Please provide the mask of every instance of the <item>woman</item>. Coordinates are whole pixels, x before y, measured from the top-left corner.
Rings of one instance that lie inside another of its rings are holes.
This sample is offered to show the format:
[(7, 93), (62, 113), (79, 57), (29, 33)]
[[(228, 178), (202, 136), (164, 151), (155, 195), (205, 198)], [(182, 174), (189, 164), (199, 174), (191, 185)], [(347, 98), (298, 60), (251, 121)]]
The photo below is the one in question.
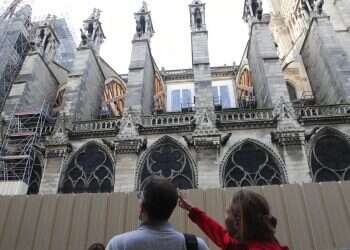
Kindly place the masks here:
[(179, 206), (189, 212), (189, 216), (192, 221), (197, 224), (212, 241), (223, 250), (288, 250), (288, 248), (280, 246), (280, 245), (275, 237), (275, 230), (277, 223), (276, 218), (271, 215), (269, 206), (266, 200), (263, 196), (253, 192), (245, 190), (241, 190), (235, 194), (229, 207), (226, 211), (225, 224), (226, 228), (225, 228), (198, 208), (193, 207), (189, 202), (185, 201), (181, 195), (179, 199)]

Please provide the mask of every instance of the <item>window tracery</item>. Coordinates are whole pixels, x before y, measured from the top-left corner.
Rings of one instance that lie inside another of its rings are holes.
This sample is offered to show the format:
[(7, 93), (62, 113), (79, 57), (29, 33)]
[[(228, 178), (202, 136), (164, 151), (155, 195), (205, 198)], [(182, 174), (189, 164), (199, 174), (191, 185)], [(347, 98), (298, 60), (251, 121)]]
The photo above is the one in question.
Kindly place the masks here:
[(59, 191), (61, 193), (97, 193), (112, 192), (114, 185), (114, 171), (113, 162), (106, 151), (102, 147), (95, 143), (89, 143), (82, 147), (73, 157), (69, 162), (64, 174), (61, 187)]
[(225, 159), (222, 174), (222, 183), (224, 187), (252, 186), (273, 185), (286, 183), (282, 167), (280, 163), (275, 156), (263, 147), (252, 141), (246, 140), (234, 148)]
[(182, 189), (192, 189), (197, 187), (196, 183), (195, 164), (189, 155), (181, 145), (170, 137), (166, 136), (160, 140), (146, 152), (140, 162), (138, 177), (138, 189), (143, 189), (145, 184), (150, 177), (155, 176), (161, 176), (167, 178), (179, 188)]
[(311, 146), (311, 168), (313, 180), (317, 182), (337, 181), (346, 180), (350, 180), (350, 143), (348, 138), (347, 138), (339, 132), (328, 129), (324, 129), (315, 137), (314, 141)]

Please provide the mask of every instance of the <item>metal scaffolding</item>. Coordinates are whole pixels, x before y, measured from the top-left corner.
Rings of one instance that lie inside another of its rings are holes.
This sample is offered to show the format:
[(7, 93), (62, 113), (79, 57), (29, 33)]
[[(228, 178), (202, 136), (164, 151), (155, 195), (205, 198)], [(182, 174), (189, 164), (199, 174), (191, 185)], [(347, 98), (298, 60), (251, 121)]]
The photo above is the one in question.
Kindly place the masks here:
[(0, 56), (1, 60), (0, 65), (0, 112), (3, 110), (6, 100), (10, 92), (12, 85), (15, 80), (17, 75), (21, 68), (29, 48), (29, 37), (25, 37), (23, 33), (19, 32), (15, 33), (11, 32), (11, 28), (14, 21), (14, 15), (16, 8), (21, 1), (15, 0), (10, 5), (4, 13), (0, 17)]
[(28, 194), (34, 193), (38, 192), (41, 176), (41, 164), (40, 157), (38, 157), (38, 150), (39, 144), (48, 115), (49, 105), (44, 101), (39, 110), (27, 110), (24, 108), (19, 107), (16, 108), (8, 125), (7, 132), (0, 150), (0, 182), (17, 181), (21, 181), (28, 185)]

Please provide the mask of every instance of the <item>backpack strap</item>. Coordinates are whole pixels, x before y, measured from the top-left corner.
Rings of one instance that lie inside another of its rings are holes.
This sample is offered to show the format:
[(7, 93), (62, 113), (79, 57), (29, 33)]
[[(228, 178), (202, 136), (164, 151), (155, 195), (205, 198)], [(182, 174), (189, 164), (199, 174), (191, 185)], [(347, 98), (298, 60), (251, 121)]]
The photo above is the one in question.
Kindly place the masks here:
[(189, 234), (184, 234), (185, 239), (186, 247), (187, 250), (198, 250), (198, 246), (197, 237), (195, 235)]

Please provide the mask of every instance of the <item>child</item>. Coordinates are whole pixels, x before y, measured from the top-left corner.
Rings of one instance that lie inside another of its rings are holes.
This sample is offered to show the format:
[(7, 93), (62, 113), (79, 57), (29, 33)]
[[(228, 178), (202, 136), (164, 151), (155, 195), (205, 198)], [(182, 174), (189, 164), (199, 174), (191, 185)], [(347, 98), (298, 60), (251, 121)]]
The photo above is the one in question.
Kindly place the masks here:
[(274, 235), (277, 221), (270, 213), (270, 209), (266, 200), (263, 196), (253, 192), (245, 190), (243, 190), (236, 193), (233, 198), (231, 204), (226, 211), (226, 215), (225, 219), (226, 229), (221, 225), (210, 217), (204, 212), (197, 208), (193, 207), (179, 195), (179, 206), (189, 212), (189, 216), (192, 221), (197, 224), (212, 241), (223, 250), (288, 250), (288, 248), (280, 246)]

